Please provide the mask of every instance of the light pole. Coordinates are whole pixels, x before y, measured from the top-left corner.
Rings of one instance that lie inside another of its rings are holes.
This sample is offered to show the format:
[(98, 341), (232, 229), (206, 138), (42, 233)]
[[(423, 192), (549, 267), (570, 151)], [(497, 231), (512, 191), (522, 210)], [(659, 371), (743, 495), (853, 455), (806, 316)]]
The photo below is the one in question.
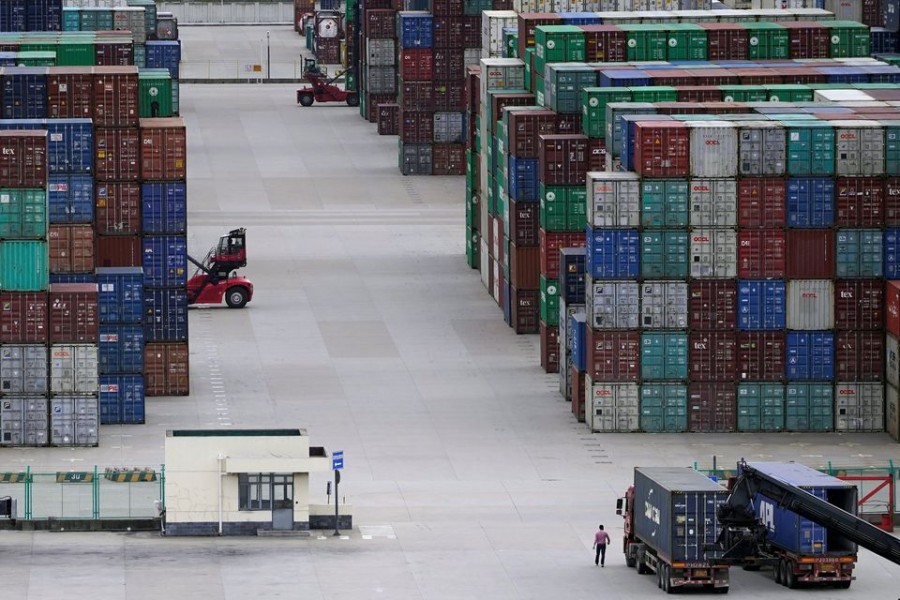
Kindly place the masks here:
[(267, 76), (267, 80), (271, 78), (271, 63), (270, 40), (270, 31), (266, 31), (266, 36), (267, 58), (267, 68), (266, 72)]

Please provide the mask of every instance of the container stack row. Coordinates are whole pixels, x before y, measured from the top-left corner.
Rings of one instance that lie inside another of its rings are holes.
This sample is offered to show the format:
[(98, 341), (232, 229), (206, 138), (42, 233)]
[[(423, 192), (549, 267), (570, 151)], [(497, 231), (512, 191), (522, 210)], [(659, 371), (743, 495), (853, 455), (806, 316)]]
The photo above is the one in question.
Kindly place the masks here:
[(358, 18), (359, 53), (357, 69), (361, 116), (372, 124), (378, 122), (379, 105), (393, 105), (394, 127), (392, 133), (397, 133), (397, 53), (398, 45), (396, 17), (397, 12), (389, 0), (363, 0), (359, 3)]

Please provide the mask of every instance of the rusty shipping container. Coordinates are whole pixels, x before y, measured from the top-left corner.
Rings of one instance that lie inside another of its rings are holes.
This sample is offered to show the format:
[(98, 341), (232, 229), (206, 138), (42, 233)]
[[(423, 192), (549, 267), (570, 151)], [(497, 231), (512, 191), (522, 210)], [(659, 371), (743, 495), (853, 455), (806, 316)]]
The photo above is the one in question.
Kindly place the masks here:
[(48, 183), (48, 135), (46, 131), (0, 131), (0, 187), (7, 188), (46, 188)]
[(96, 178), (97, 182), (110, 181), (138, 181), (140, 177), (140, 168), (141, 142), (139, 128), (95, 128), (95, 164)]
[(146, 344), (144, 352), (144, 363), (145, 395), (150, 396), (169, 396), (188, 395), (190, 390), (189, 383), (189, 351), (187, 342), (152, 342)]
[(786, 270), (786, 277), (792, 279), (808, 279), (831, 278), (835, 273), (835, 259), (836, 246), (833, 232), (828, 229), (794, 229), (787, 231)]
[(785, 249), (785, 234), (782, 229), (771, 229), (741, 230), (738, 235), (738, 277), (744, 279), (784, 278), (786, 264)]
[(51, 284), (49, 294), (49, 309), (50, 343), (96, 343), (99, 339), (99, 321), (98, 288), (97, 284), (74, 283), (72, 284)]
[(365, 33), (367, 38), (387, 39), (396, 38), (396, 10), (392, 9), (365, 9)]
[(885, 327), (888, 332), (896, 337), (900, 337), (900, 281), (886, 281), (884, 291), (885, 317)]
[(627, 33), (619, 27), (611, 25), (582, 25), (580, 29), (584, 30), (586, 62), (627, 62)]
[(690, 163), (690, 130), (684, 123), (676, 122), (651, 121), (643, 122), (637, 121), (635, 125), (634, 154), (634, 169), (641, 175), (647, 177), (685, 177), (689, 175)]
[(532, 202), (521, 202), (510, 199), (509, 208), (509, 227), (508, 238), (518, 247), (539, 245), (539, 234), (540, 204)]
[(830, 37), (829, 30), (818, 23), (807, 21), (780, 22), (779, 25), (789, 30), (789, 55), (791, 59), (829, 58), (830, 52)]
[(100, 235), (138, 235), (142, 232), (141, 211), (141, 191), (139, 183), (120, 183), (98, 182), (94, 189), (95, 197), (95, 231)]
[(640, 374), (640, 362), (641, 344), (640, 333), (636, 331), (599, 331), (588, 327), (586, 331), (585, 356), (587, 374), (595, 381), (615, 382), (626, 381), (638, 381)]
[[(530, 334), (539, 332), (539, 321), (540, 311), (539, 292), (537, 289), (531, 290), (521, 290), (509, 286), (510, 300), (511, 328), (518, 334)], [(495, 273), (495, 279), (492, 283), (496, 283), (496, 277), (499, 275)], [(499, 301), (499, 297), (495, 297), (495, 300)]]
[(384, 104), (378, 105), (378, 115), (377, 130), (380, 135), (398, 135), (399, 131), (399, 123), (400, 109), (398, 104)]
[(539, 158), (539, 137), (544, 134), (556, 134), (556, 113), (549, 110), (513, 112), (509, 115), (508, 140), (509, 154), (520, 158)]
[(139, 120), (138, 100), (139, 96), (138, 68), (134, 66), (119, 67), (109, 66), (100, 66), (92, 68), (94, 97), (93, 112), (94, 127), (137, 127)]
[(433, 113), (426, 112), (401, 111), (400, 122), (400, 139), (405, 143), (414, 143), (431, 144), (434, 133), (434, 124)]
[(691, 383), (688, 388), (688, 430), (692, 432), (730, 432), (735, 430), (737, 413), (737, 395), (734, 383)]
[(691, 331), (689, 337), (689, 357), (690, 367), (689, 378), (694, 381), (734, 381), (737, 374), (737, 342), (735, 334), (729, 331)]
[(509, 248), (509, 281), (512, 286), (521, 289), (538, 289), (540, 276), (540, 249), (536, 246), (528, 246), (522, 247), (518, 246), (514, 243), (510, 243)]
[(884, 202), (884, 184), (881, 178), (873, 177), (838, 177), (835, 182), (835, 193), (836, 225), (843, 227), (881, 227), (885, 225)]
[(432, 150), (432, 175), (465, 175), (466, 165), (466, 148), (464, 144), (434, 144)]
[(539, 326), (540, 348), (540, 364), (546, 373), (557, 373), (560, 367), (559, 350), (558, 327), (545, 324), (542, 321)]
[(737, 339), (738, 377), (740, 381), (780, 381), (784, 379), (786, 354), (786, 340), (784, 331), (743, 331), (737, 333)]
[(48, 342), (48, 297), (46, 292), (22, 292), (0, 291), (0, 344), (36, 343), (41, 344)]
[(121, 235), (107, 236), (96, 236), (96, 267), (143, 267), (143, 248), (141, 235)]
[(48, 117), (53, 118), (93, 118), (93, 78), (90, 67), (65, 67), (50, 67), (48, 71), (47, 83), (48, 105)]
[[(535, 28), (542, 25), (553, 25), (562, 24), (562, 18), (558, 13), (542, 12), (528, 12), (522, 11), (517, 16), (517, 31), (518, 57), (522, 58), (526, 57), (526, 50), (535, 46)], [(473, 47), (481, 47), (481, 42), (480, 37)], [(479, 34), (480, 32), (480, 16), (479, 18)]]
[(722, 22), (720, 23), (698, 23), (707, 33), (707, 60), (712, 61), (747, 60), (749, 52), (749, 31), (738, 24)]
[(465, 68), (464, 54), (462, 48), (435, 48), (433, 52), (431, 79), (437, 82), (449, 82), (457, 80), (461, 80), (461, 76), (464, 72)]
[(540, 181), (546, 185), (585, 185), (588, 166), (588, 137), (580, 134), (566, 135), (540, 135), (538, 144), (539, 172)]
[(689, 317), (688, 324), (689, 328), (699, 330), (707, 329), (722, 330), (735, 330), (737, 321), (737, 282), (728, 280), (692, 280), (689, 285), (689, 292), (688, 303)]
[(415, 112), (417, 111), (426, 112), (434, 110), (434, 87), (432, 82), (428, 81), (403, 81), (399, 89), (399, 105), (402, 110)]
[(885, 319), (883, 281), (875, 279), (870, 280), (839, 280), (834, 283), (835, 313), (835, 329), (860, 331), (867, 330), (880, 330), (884, 327)]
[(884, 376), (885, 344), (885, 337), (883, 333), (878, 331), (840, 331), (836, 333), (835, 344), (835, 379), (841, 381), (882, 381)]
[(571, 370), (572, 391), (571, 408), (573, 414), (579, 422), (585, 422), (585, 407), (586, 379), (585, 374), (572, 365)]
[(430, 81), (433, 79), (434, 61), (434, 55), (432, 49), (427, 48), (423, 49), (402, 49), (400, 53), (399, 62), (399, 70), (400, 78), (404, 81)]
[(540, 262), (541, 273), (550, 279), (557, 279), (559, 271), (559, 250), (563, 248), (578, 248), (585, 247), (586, 243), (586, 237), (584, 232), (557, 233), (550, 232), (540, 229), (539, 232)]
[(49, 251), (49, 269), (51, 273), (59, 274), (70, 273), (92, 273), (95, 267), (94, 231), (92, 225), (50, 225), (48, 239)]
[(140, 120), (140, 173), (143, 181), (183, 181), (186, 177), (186, 158), (187, 154), (186, 131), (184, 120), (180, 117), (174, 118), (156, 118)]

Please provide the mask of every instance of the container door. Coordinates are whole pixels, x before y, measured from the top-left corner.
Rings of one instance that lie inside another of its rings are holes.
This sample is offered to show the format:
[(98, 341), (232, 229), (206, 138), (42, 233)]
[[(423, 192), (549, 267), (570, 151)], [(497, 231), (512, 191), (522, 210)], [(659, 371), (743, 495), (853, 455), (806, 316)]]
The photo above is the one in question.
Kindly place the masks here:
[(272, 511), (272, 530), (285, 530), (289, 531), (293, 529), (293, 474), (273, 474)]

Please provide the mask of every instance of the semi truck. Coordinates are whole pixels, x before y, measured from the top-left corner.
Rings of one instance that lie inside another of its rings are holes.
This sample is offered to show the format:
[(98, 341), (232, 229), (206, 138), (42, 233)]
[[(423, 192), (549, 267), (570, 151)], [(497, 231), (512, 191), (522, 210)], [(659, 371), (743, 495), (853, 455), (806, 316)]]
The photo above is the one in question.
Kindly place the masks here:
[(669, 594), (682, 589), (703, 588), (725, 594), (729, 589), (729, 565), (706, 558), (705, 549), (719, 538), (722, 529), (717, 516), (719, 506), (728, 498), (728, 490), (697, 471), (688, 468), (668, 467), (651, 468), (637, 467), (634, 471), (634, 483), (617, 502), (616, 512), (624, 518), (623, 548), (627, 566), (636, 567), (639, 574), (655, 573), (658, 587)]

